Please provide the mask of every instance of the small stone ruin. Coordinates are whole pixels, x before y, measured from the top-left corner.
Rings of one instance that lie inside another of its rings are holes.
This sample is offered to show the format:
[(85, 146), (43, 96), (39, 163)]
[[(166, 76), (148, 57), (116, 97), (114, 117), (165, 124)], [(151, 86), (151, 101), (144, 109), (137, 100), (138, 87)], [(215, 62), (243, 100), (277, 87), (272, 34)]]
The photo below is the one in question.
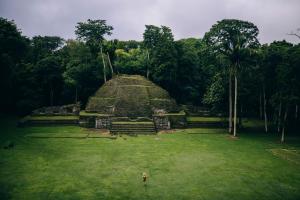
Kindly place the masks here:
[(60, 106), (56, 106), (44, 107), (37, 109), (33, 111), (32, 110), (32, 115), (35, 116), (52, 115), (79, 115), (80, 111), (80, 103), (76, 103), (78, 104), (71, 104)]

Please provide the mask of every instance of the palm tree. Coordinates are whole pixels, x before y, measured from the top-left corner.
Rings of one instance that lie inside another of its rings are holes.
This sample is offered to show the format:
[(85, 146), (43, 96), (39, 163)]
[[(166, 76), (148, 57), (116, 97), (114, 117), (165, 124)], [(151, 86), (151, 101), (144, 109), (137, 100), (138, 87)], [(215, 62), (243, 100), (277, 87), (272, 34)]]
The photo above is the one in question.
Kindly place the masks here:
[(205, 33), (204, 39), (211, 48), (220, 53), (224, 55), (230, 61), (230, 65), (228, 66), (229, 76), (229, 130), (231, 133), (232, 117), (232, 75), (234, 78), (234, 116), (233, 131), (233, 135), (236, 136), (237, 113), (238, 91), (238, 73), (241, 67), (241, 63), (243, 59), (247, 54), (251, 48), (256, 48), (259, 44), (257, 38), (258, 32), (258, 28), (254, 24), (250, 22), (232, 19), (225, 19), (221, 21), (219, 21), (214, 25), (213, 25), (209, 32)]

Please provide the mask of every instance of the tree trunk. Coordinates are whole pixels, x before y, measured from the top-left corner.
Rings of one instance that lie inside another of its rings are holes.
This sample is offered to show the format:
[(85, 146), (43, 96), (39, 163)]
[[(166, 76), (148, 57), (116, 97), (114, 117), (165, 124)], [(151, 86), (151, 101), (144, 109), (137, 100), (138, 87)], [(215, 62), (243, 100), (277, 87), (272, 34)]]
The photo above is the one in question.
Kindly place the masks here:
[(285, 111), (283, 123), (282, 122), (283, 125), (281, 137), (281, 143), (283, 143), (285, 139), (285, 130), (286, 122), (288, 111), (288, 106), (287, 104)]
[(53, 98), (54, 94), (53, 89), (54, 88), (50, 87), (50, 106), (53, 106)]
[(282, 106), (282, 103), (280, 99), (279, 109), (278, 113), (278, 117), (277, 121), (278, 119), (277, 129), (278, 133), (280, 133), (281, 121)]
[(102, 45), (101, 44), (101, 49), (100, 47), (102, 57), (103, 67), (103, 74), (104, 78), (103, 76), (104, 79), (105, 84), (106, 82), (106, 66), (104, 58), (102, 49)]
[(259, 112), (260, 116), (259, 114), (261, 120), (262, 118), (263, 120), (262, 104), (262, 96), (260, 91), (259, 104)]
[(107, 56), (109, 64), (111, 71), (112, 77), (114, 73), (113, 68), (111, 62), (110, 57), (107, 51)]
[(149, 79), (149, 75), (150, 73), (149, 68), (150, 62), (149, 53), (147, 49), (147, 61), (148, 59), (147, 64), (147, 68), (146, 75), (147, 79)]
[(263, 99), (264, 103), (263, 101), (264, 107), (264, 123), (265, 131), (267, 134), (268, 130), (268, 121), (267, 117), (266, 104), (266, 97), (265, 90), (265, 86), (263, 86)]
[(78, 89), (76, 85), (75, 92), (75, 105), (78, 101)]
[(228, 120), (229, 124), (229, 128), (228, 130), (231, 135), (232, 131), (232, 75), (230, 71), (229, 73), (229, 116)]
[(242, 112), (243, 114), (242, 103), (240, 106), (239, 118), (238, 123), (238, 127), (241, 128), (242, 128)]
[(235, 79), (235, 86), (234, 101), (234, 137), (236, 137), (236, 133), (237, 117), (237, 97), (238, 89), (237, 91), (238, 85), (237, 79), (237, 75), (236, 73), (234, 77)]
[(296, 104), (295, 109), (295, 118), (297, 121), (298, 117), (298, 104)]

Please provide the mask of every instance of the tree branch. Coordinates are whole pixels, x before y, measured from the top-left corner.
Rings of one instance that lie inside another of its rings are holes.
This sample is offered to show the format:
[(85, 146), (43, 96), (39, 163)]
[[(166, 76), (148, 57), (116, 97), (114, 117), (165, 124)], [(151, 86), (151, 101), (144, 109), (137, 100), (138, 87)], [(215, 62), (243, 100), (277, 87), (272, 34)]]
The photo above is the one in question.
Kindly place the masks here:
[(295, 33), (290, 33), (286, 35), (289, 35), (298, 37), (298, 39), (300, 39), (300, 35)]

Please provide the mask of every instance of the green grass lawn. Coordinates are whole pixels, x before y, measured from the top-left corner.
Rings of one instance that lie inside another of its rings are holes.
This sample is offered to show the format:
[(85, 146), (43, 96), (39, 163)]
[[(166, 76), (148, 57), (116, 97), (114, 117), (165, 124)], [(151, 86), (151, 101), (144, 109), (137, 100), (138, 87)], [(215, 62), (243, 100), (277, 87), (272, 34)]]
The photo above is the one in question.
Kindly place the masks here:
[[(215, 200), (226, 199), (250, 200), (257, 199), (300, 199), (300, 166), (299, 162), (300, 142), (297, 138), (290, 138), (287, 144), (278, 144), (279, 137), (265, 134), (240, 134), (239, 139), (233, 139), (227, 135), (225, 130), (217, 129), (190, 129), (180, 130), (174, 133), (148, 136), (141, 135), (137, 137), (123, 136), (113, 140), (105, 138), (31, 138), (30, 135), (80, 135), (95, 134), (95, 130), (90, 130), (72, 126), (15, 128), (12, 124), (6, 123), (0, 126), (0, 139), (1, 147), (8, 141), (12, 141), (16, 146), (12, 149), (0, 149), (0, 199), (143, 199), (211, 199)], [(147, 185), (142, 184), (142, 171), (150, 175)]]

